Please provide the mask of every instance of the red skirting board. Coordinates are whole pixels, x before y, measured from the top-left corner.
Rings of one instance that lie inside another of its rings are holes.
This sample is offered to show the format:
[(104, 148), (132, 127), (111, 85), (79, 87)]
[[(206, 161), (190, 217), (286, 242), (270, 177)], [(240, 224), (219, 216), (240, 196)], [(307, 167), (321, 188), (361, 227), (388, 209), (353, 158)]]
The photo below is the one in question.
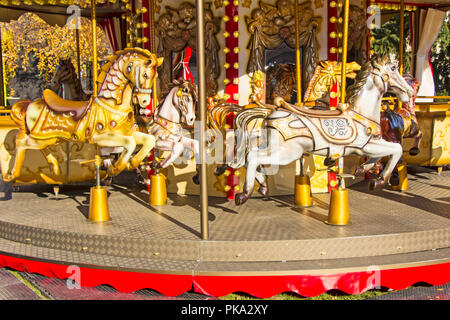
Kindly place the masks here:
[(0, 255), (0, 267), (9, 267), (19, 271), (40, 274), (44, 276), (62, 279), (71, 279), (77, 281), (81, 286), (92, 287), (107, 284), (122, 292), (133, 292), (145, 288), (155, 290), (166, 296), (176, 296), (192, 289), (196, 292), (217, 297), (222, 296), (235, 292), (244, 292), (259, 298), (267, 298), (283, 292), (294, 292), (305, 297), (317, 296), (329, 290), (337, 289), (349, 294), (359, 294), (377, 287), (385, 287), (396, 290), (401, 290), (419, 282), (423, 282), (433, 285), (441, 285), (450, 281), (450, 263), (437, 264), (404, 268), (389, 269), (374, 271), (354, 272), (330, 274), (269, 275), (241, 276), (209, 276), (195, 275), (194, 271), (190, 274), (181, 275), (177, 274), (147, 273), (86, 267), (81, 267), (75, 271), (70, 266), (32, 260), (5, 255)]

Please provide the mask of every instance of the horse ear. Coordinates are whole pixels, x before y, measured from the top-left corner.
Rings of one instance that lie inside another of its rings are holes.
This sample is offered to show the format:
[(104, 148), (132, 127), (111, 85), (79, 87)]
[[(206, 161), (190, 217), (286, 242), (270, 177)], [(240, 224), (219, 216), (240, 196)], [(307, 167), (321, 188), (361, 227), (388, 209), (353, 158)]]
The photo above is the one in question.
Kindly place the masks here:
[(158, 67), (162, 65), (164, 60), (164, 58), (162, 57), (158, 58), (157, 59), (157, 65)]

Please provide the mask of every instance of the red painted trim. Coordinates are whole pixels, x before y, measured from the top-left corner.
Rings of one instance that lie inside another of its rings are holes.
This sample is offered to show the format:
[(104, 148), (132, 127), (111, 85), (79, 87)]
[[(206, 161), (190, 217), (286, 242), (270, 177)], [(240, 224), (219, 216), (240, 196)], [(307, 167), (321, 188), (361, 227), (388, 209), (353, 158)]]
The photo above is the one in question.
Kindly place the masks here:
[(150, 16), (151, 12), (150, 7), (150, 0), (143, 0), (142, 3), (142, 7), (147, 9), (147, 13), (142, 13), (142, 22), (147, 24), (147, 27), (142, 29), (142, 33), (143, 37), (145, 37), (149, 40), (145, 43), (143, 43), (143, 48), (149, 50), (151, 49), (151, 40), (150, 27), (151, 29), (150, 22)]
[[(225, 55), (225, 59), (229, 66), (226, 70), (226, 78), (230, 80), (230, 83), (226, 85), (225, 92), (231, 97), (226, 101), (233, 103), (238, 103), (240, 102), (234, 98), (234, 94), (239, 94), (239, 85), (233, 83), (233, 80), (239, 78), (239, 70), (234, 68), (234, 64), (239, 62), (239, 54), (233, 51), (234, 48), (239, 47), (239, 42), (238, 38), (234, 37), (234, 32), (239, 30), (239, 22), (234, 21), (233, 17), (238, 15), (238, 6), (235, 6), (231, 0), (225, 8), (225, 15), (229, 18), (225, 25), (225, 30), (229, 35), (225, 40), (225, 47), (229, 49), (229, 52)], [(235, 188), (239, 183), (239, 177), (234, 175), (235, 171), (231, 168), (227, 168), (230, 172), (226, 179), (226, 185), (231, 188), (227, 192), (227, 200), (234, 200), (236, 192)], [(233, 125), (234, 115), (229, 114), (226, 119), (226, 123), (233, 129)]]
[(155, 290), (166, 296), (176, 296), (192, 289), (196, 292), (213, 296), (221, 296), (236, 292), (244, 292), (260, 298), (267, 298), (283, 292), (294, 292), (306, 297), (316, 296), (333, 289), (338, 289), (349, 294), (359, 294), (379, 286), (385, 287), (396, 290), (404, 289), (418, 282), (423, 282), (433, 285), (442, 285), (450, 281), (450, 263), (437, 264), (425, 266), (405, 268), (382, 270), (377, 273), (373, 271), (315, 275), (258, 276), (210, 276), (188, 275), (156, 274), (124, 271), (118, 270), (109, 270), (81, 267), (78, 278), (74, 276), (74, 271), (69, 266), (31, 260), (4, 255), (0, 255), (0, 267), (9, 267), (19, 271), (31, 273), (37, 273), (49, 277), (62, 279), (80, 279), (80, 286), (92, 287), (105, 284), (111, 285), (120, 292), (133, 292), (141, 289), (148, 288)]

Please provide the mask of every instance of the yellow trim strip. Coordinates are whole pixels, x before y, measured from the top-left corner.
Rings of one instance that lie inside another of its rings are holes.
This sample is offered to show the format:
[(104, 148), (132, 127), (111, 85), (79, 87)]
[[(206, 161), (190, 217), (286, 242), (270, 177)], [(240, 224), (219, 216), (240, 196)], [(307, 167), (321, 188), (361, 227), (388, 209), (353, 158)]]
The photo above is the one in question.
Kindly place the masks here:
[(8, 270), (9, 274), (10, 273), (16, 278), (24, 284), (37, 295), (43, 300), (52, 300), (46, 296), (37, 288), (22, 276), (18, 271), (12, 270)]

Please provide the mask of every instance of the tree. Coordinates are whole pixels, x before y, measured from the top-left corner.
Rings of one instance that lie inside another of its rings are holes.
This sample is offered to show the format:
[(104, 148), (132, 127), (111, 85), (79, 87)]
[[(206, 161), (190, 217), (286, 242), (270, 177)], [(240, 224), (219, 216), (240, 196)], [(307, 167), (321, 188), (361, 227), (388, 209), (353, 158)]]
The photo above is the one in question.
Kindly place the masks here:
[[(371, 49), (377, 54), (388, 54), (392, 57), (395, 56), (398, 60), (399, 56), (400, 36), (400, 14), (397, 14), (389, 20), (381, 27), (371, 30), (371, 34), (374, 39), (371, 43)], [(404, 73), (410, 73), (411, 58), (412, 54), (410, 43), (409, 21), (408, 14), (405, 14), (404, 25), (404, 30), (405, 38), (403, 52), (403, 61)]]
[(447, 12), (442, 28), (431, 50), (431, 61), (433, 68), (433, 76), (434, 78), (436, 95), (443, 96), (450, 96), (450, 74), (449, 76), (450, 68), (450, 12)]

